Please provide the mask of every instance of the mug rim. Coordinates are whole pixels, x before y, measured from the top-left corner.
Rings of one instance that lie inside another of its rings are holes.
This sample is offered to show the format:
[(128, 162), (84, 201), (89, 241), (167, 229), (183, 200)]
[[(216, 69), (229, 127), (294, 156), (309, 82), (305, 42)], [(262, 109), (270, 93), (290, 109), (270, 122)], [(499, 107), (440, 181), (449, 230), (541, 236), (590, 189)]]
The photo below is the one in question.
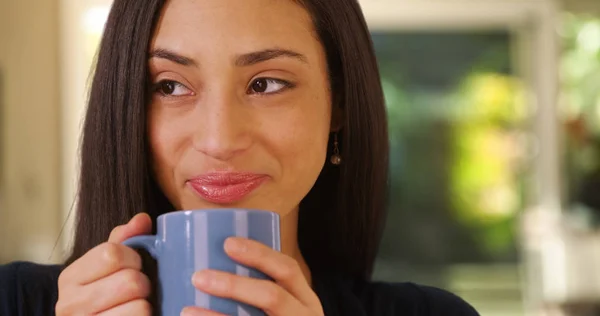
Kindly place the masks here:
[(210, 208), (205, 209), (180, 210), (165, 213), (157, 217), (157, 220), (164, 218), (176, 216), (192, 216), (199, 213), (206, 214), (218, 213), (227, 212), (240, 213), (259, 214), (263, 214), (273, 216), (273, 215), (277, 218), (279, 218), (279, 214), (275, 212), (266, 210), (253, 209), (237, 208)]

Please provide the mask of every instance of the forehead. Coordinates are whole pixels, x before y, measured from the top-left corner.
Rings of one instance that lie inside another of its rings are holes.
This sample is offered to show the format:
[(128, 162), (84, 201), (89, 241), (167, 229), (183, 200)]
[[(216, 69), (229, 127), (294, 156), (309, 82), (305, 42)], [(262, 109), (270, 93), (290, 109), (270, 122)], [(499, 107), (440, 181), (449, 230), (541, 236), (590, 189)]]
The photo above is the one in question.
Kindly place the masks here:
[(308, 47), (318, 44), (311, 18), (308, 12), (295, 1), (289, 0), (168, 0), (164, 7), (155, 32), (152, 45), (165, 46), (176, 49), (181, 48), (189, 48), (207, 50), (219, 48), (221, 50), (230, 48), (242, 50), (276, 46), (285, 46), (289, 48)]

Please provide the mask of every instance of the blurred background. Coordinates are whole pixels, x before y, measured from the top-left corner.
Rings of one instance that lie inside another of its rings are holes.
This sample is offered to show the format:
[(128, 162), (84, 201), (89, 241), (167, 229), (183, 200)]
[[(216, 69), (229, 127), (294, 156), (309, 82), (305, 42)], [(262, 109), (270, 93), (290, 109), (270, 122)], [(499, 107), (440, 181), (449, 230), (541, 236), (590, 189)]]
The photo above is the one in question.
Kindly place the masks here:
[[(387, 102), (390, 129), (392, 190), (388, 221), (374, 278), (389, 281), (410, 281), (448, 289), (467, 299), (485, 316), (548, 315), (600, 315), (600, 129), (600, 0), (361, 0), (373, 36)], [(0, 0), (0, 263), (17, 260), (51, 263), (62, 261), (70, 244), (78, 165), (77, 150), (89, 71), (111, 3), (107, 0)]]

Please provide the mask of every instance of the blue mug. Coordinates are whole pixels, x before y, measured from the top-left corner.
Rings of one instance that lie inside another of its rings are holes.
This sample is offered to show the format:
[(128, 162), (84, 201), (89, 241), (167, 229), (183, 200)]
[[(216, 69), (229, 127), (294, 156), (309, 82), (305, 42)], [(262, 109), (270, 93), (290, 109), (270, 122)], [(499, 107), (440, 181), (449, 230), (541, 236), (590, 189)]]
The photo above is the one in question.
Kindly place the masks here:
[(231, 236), (248, 238), (262, 243), (280, 252), (280, 238), (279, 215), (268, 211), (237, 209), (213, 209), (209, 210), (180, 211), (164, 214), (157, 218), (157, 235), (146, 235), (133, 237), (123, 242), (126, 246), (145, 249), (157, 260), (158, 272), (157, 298), (163, 316), (179, 315), (185, 306), (198, 306), (228, 315), (261, 316), (266, 314), (254, 307), (228, 299), (212, 296), (196, 289), (191, 282), (192, 275), (198, 270), (212, 269), (260, 279), (272, 280), (260, 271), (242, 265), (230, 259), (224, 250), (224, 241)]

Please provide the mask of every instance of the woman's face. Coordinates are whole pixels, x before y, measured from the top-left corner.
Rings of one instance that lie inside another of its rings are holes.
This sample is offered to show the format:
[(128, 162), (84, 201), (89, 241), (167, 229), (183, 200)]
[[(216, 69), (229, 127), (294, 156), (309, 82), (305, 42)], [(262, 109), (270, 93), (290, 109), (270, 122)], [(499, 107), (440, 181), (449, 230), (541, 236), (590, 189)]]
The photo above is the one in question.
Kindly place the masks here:
[(150, 48), (149, 65), (153, 94), (149, 110), (149, 135), (155, 177), (166, 196), (177, 209), (196, 209), (228, 206), (271, 210), (283, 215), (295, 209), (314, 184), (325, 162), (331, 123), (331, 105), (325, 53), (316, 36), (309, 14), (293, 1), (255, 0), (167, 0)]

